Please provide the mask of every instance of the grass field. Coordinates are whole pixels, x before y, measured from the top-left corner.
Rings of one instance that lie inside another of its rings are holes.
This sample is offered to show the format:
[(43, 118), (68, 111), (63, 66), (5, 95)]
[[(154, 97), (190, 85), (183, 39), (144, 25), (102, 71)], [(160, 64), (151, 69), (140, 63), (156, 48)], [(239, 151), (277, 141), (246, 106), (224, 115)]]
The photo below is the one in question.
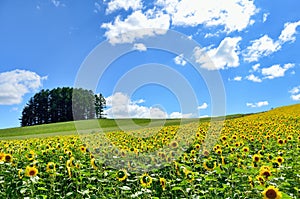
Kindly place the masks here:
[[(160, 120), (155, 120), (149, 128), (149, 120), (133, 120), (142, 128), (123, 131), (116, 129), (116, 122), (123, 122), (126, 127), (130, 120), (115, 121), (111, 120), (100, 120), (105, 128), (104, 132), (97, 133), (65, 135), (64, 133), (75, 130), (71, 123), (64, 123), (22, 128), (2, 130), (2, 137), (10, 139), (0, 139), (0, 198), (120, 198), (194, 198), (213, 199), (217, 198), (270, 199), (296, 199), (300, 197), (300, 104), (277, 108), (267, 112), (248, 115), (236, 115), (228, 116), (224, 122), (219, 118), (210, 123), (210, 118), (198, 120), (185, 120), (184, 124), (178, 125), (179, 120), (168, 120), (162, 128)], [(37, 134), (35, 139), (30, 137), (33, 133)], [(88, 123), (85, 123), (91, 129), (95, 128)], [(22, 136), (18, 133), (23, 131)]]
[[(199, 119), (169, 119), (165, 120), (157, 119), (116, 119), (118, 120), (112, 119), (86, 120), (78, 121), (77, 122), (81, 129), (82, 128), (86, 130), (96, 130), (100, 128), (105, 132), (109, 131), (120, 130), (119, 126), (125, 128), (130, 129), (134, 128), (132, 124), (129, 123), (133, 122), (137, 127), (149, 126), (150, 122), (151, 123), (150, 127), (177, 125), (181, 123), (187, 123), (195, 121), (203, 122), (210, 121), (211, 118), (203, 118)], [(71, 121), (72, 122), (65, 122), (49, 124), (40, 125), (25, 127), (18, 127), (14, 128), (0, 129), (0, 138), (5, 139), (11, 139), (33, 137), (42, 137), (60, 135), (73, 135), (77, 134), (75, 122)], [(244, 116), (246, 115), (242, 114), (235, 114), (233, 115), (226, 116), (227, 119), (231, 119)]]

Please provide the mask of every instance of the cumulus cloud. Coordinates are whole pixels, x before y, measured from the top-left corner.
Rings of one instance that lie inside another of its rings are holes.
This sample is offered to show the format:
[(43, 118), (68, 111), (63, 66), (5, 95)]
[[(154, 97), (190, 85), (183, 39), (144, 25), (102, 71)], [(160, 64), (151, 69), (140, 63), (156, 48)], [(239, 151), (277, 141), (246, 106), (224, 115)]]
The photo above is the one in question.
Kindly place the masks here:
[[(203, 25), (207, 27), (221, 27), (223, 32), (226, 31), (227, 33), (237, 31), (241, 31), (254, 23), (254, 20), (250, 18), (256, 14), (258, 10), (252, 0), (227, 0), (226, 4), (221, 0), (157, 0), (153, 8), (144, 11), (141, 0), (113, 0), (108, 3), (107, 14), (122, 9), (127, 10), (131, 9), (134, 11), (124, 19), (119, 16), (115, 18), (115, 20), (107, 23), (103, 23), (101, 27), (107, 30), (105, 34), (106, 38), (113, 44), (120, 43), (131, 43), (137, 38), (142, 38), (146, 36), (153, 36), (159, 34), (165, 34), (169, 28), (171, 21), (173, 26), (190, 26), (194, 27), (199, 25)], [(149, 30), (134, 32), (134, 30), (144, 29), (149, 27)], [(153, 29), (165, 29), (159, 31)]]
[(170, 24), (170, 16), (161, 12), (148, 12), (144, 13), (139, 9), (128, 16), (123, 21), (119, 16), (115, 18), (114, 22), (104, 23), (100, 26), (108, 30), (105, 33), (106, 38), (108, 39), (111, 44), (126, 43), (132, 43), (137, 39), (142, 38), (146, 36), (150, 36), (161, 35), (165, 34), (169, 28)]
[(274, 42), (272, 38), (271, 38), (267, 35), (265, 35), (260, 38), (253, 41), (251, 41), (252, 45), (247, 47), (243, 54), (244, 58), (245, 61), (249, 62), (258, 61), (259, 58), (263, 56), (267, 56), (281, 49), (281, 46), (279, 42)]
[(251, 103), (246, 103), (246, 106), (249, 107), (253, 108), (257, 108), (265, 106), (268, 106), (269, 104), (269, 102), (267, 101), (259, 101), (261, 102)]
[(142, 43), (135, 43), (133, 47), (134, 50), (142, 51), (146, 51), (147, 49), (147, 47)]
[(235, 81), (241, 81), (242, 79), (242, 77), (241, 76), (237, 76), (232, 79)]
[(113, 94), (113, 95), (106, 98), (106, 104), (108, 108), (108, 109), (105, 110), (105, 114), (107, 114), (107, 117), (112, 118), (187, 118), (192, 117), (191, 113), (184, 114), (179, 112), (173, 112), (169, 115), (159, 107), (149, 107), (140, 105), (146, 101), (144, 99), (140, 99), (135, 101), (132, 101), (129, 96), (125, 94), (120, 92), (117, 92)]
[(260, 64), (258, 63), (254, 65), (253, 64), (252, 69), (254, 71), (258, 71), (260, 66)]
[(135, 10), (141, 9), (143, 6), (141, 0), (113, 0), (108, 3), (108, 8), (107, 6), (106, 13), (108, 14), (121, 9), (127, 10), (126, 11), (130, 9)]
[(300, 86), (298, 86), (293, 88), (288, 92), (291, 93), (291, 99), (295, 101), (300, 101)]
[(202, 24), (208, 27), (215, 26), (223, 26), (226, 32), (240, 31), (244, 29), (253, 23), (253, 19), (252, 21), (251, 18), (257, 11), (254, 2), (249, 0), (227, 0), (225, 4), (222, 0), (161, 0), (157, 0), (156, 5), (160, 7), (172, 17), (172, 24), (176, 26), (196, 26)]
[(284, 29), (282, 30), (278, 40), (275, 41), (267, 35), (265, 35), (258, 39), (251, 41), (251, 45), (246, 48), (243, 53), (244, 60), (248, 62), (258, 61), (259, 58), (264, 57), (270, 55), (275, 52), (279, 51), (282, 47), (283, 44), (287, 42), (294, 42), (296, 39), (295, 34), (297, 33), (296, 28), (300, 25), (300, 21), (298, 21), (293, 23), (289, 22), (284, 25)]
[(179, 112), (172, 112), (169, 117), (170, 118), (190, 118), (194, 115), (192, 113), (184, 114), (183, 114)]
[(16, 69), (18, 70), (16, 70), (0, 73), (0, 105), (7, 105), (20, 104), (22, 101), (25, 94), (36, 91), (36, 90), (42, 86), (42, 81), (48, 78), (46, 77), (42, 77), (35, 73), (30, 71), (22, 70)]
[(211, 48), (213, 49), (195, 47), (194, 52), (194, 56), (197, 63), (201, 64), (201, 67), (210, 70), (214, 70), (225, 69), (225, 67), (238, 67), (239, 65), (239, 43), (241, 39), (241, 37), (235, 37), (233, 38), (229, 37), (225, 37), (221, 42), (217, 48)]
[(294, 67), (294, 64), (289, 63), (287, 64), (286, 64), (282, 67), (278, 64), (272, 66), (268, 68), (262, 68), (262, 75), (266, 76), (264, 77), (268, 79), (273, 79), (278, 77), (282, 77), (284, 76), (286, 71), (289, 69)]
[(279, 37), (279, 39), (282, 43), (292, 41), (290, 42), (294, 42), (296, 40), (295, 35), (297, 33), (296, 29), (299, 25), (300, 27), (300, 19), (299, 21), (292, 23), (291, 22), (285, 23), (284, 28), (281, 33)]
[(187, 62), (184, 60), (183, 55), (184, 54), (181, 54), (179, 55), (174, 58), (174, 62), (178, 65), (180, 65), (185, 66)]
[(261, 79), (253, 74), (249, 74), (251, 75), (246, 76), (246, 79), (250, 81), (257, 82), (262, 82), (262, 79)]
[(198, 110), (202, 110), (207, 109), (208, 105), (208, 104), (204, 102), (203, 104), (197, 107)]

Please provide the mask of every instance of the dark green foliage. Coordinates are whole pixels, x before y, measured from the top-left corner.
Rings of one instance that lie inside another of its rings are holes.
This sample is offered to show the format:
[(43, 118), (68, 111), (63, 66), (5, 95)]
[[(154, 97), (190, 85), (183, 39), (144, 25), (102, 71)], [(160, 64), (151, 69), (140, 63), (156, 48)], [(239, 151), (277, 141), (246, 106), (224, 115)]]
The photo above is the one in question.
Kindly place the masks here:
[(21, 126), (30, 126), (40, 124), (44, 124), (77, 120), (92, 119), (96, 117), (102, 118), (103, 114), (103, 110), (106, 103), (104, 98), (101, 94), (96, 96), (91, 90), (87, 90), (80, 88), (76, 88), (64, 87), (62, 88), (57, 88), (50, 90), (42, 90), (34, 95), (28, 102), (24, 108), (22, 112), (21, 122)]

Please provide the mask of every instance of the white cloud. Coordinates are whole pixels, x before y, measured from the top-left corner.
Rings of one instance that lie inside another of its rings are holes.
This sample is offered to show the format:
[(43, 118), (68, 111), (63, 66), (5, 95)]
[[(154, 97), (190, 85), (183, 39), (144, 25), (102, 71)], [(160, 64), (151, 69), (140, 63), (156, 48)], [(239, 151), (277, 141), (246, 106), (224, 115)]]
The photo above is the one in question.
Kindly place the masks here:
[(300, 86), (298, 86), (293, 88), (289, 91), (292, 95), (291, 94), (291, 99), (295, 101), (299, 101), (300, 99)]
[(147, 47), (142, 43), (135, 43), (133, 47), (134, 50), (142, 51), (146, 51), (147, 49)]
[(217, 48), (210, 49), (205, 48), (201, 49), (199, 47), (195, 47), (194, 52), (194, 56), (196, 60), (197, 63), (201, 64), (201, 67), (210, 70), (216, 70), (223, 69), (227, 66), (228, 67), (238, 67), (239, 65), (239, 43), (241, 39), (241, 37), (237, 37), (233, 38), (229, 37), (225, 37), (221, 42)]
[(105, 115), (106, 113), (108, 118), (190, 118), (194, 115), (192, 113), (188, 113), (184, 114), (179, 112), (173, 112), (169, 115), (159, 107), (148, 107), (140, 105), (138, 105), (145, 102), (145, 99), (141, 99), (134, 101), (131, 100), (130, 97), (125, 94), (120, 92), (116, 92), (115, 94), (106, 98), (106, 104), (108, 108), (108, 109), (105, 110)]
[(236, 78), (235, 76), (233, 80), (236, 81), (241, 81), (242, 79), (242, 77), (240, 76), (236, 76)]
[(266, 22), (267, 18), (268, 17), (270, 13), (264, 13), (263, 16), (263, 23)]
[(18, 69), (16, 70), (0, 73), (0, 105), (7, 105), (20, 104), (22, 101), (25, 94), (36, 91), (36, 90), (42, 86), (42, 80), (44, 80), (48, 78), (46, 77), (42, 77), (38, 75), (34, 72), (24, 70), (20, 70)]
[(179, 55), (174, 58), (174, 62), (178, 65), (182, 65), (182, 66), (186, 65), (187, 62), (184, 60), (183, 55), (184, 54), (181, 54)]
[(291, 95), (292, 100), (297, 101), (299, 101), (300, 99), (300, 94), (295, 94), (297, 95)]
[(207, 27), (216, 26), (223, 26), (226, 32), (240, 31), (244, 29), (252, 23), (251, 18), (257, 11), (253, 1), (247, 0), (227, 0), (225, 4), (222, 0), (161, 0), (157, 0), (157, 5), (172, 16), (172, 24), (178, 26), (196, 26), (200, 24), (206, 25)]
[(208, 104), (204, 102), (204, 103), (196, 108), (199, 110), (207, 109), (208, 105)]
[(281, 33), (280, 37), (279, 35), (279, 40), (283, 43), (290, 41), (293, 42), (296, 40), (295, 35), (297, 33), (296, 29), (299, 25), (300, 27), (300, 19), (299, 21), (292, 23), (291, 22), (285, 23), (284, 28)]
[(100, 27), (107, 29), (105, 35), (111, 44), (124, 43), (133, 43), (136, 39), (145, 37), (146, 36), (152, 36), (165, 34), (169, 28), (170, 24), (170, 16), (161, 12), (154, 12), (150, 11), (145, 13), (141, 13), (143, 12), (139, 10), (134, 12), (125, 19), (123, 20), (120, 19), (120, 16), (116, 17), (115, 22), (103, 23)]
[(258, 71), (258, 70), (260, 66), (260, 64), (258, 63), (252, 66), (252, 68), (253, 71)]
[(249, 107), (254, 108), (258, 108), (264, 106), (268, 106), (269, 104), (269, 102), (267, 101), (259, 101), (261, 102), (251, 103), (246, 103), (246, 106)]
[(294, 64), (289, 63), (287, 64), (286, 64), (282, 67), (278, 64), (272, 66), (268, 68), (263, 68), (262, 71), (262, 75), (266, 76), (264, 77), (268, 79), (273, 79), (278, 77), (282, 77), (284, 76), (286, 71), (289, 69), (294, 67)]
[(279, 51), (282, 47), (283, 44), (290, 41), (293, 42), (296, 40), (295, 34), (297, 33), (296, 28), (300, 25), (300, 21), (298, 21), (293, 23), (289, 22), (284, 25), (284, 29), (282, 30), (280, 35), (277, 41), (275, 41), (267, 35), (265, 35), (258, 39), (251, 41), (251, 45), (246, 48), (243, 53), (244, 59), (246, 61), (250, 62), (257, 61), (261, 57), (267, 56), (275, 52)]
[(295, 87), (289, 91), (291, 94), (295, 94), (300, 93), (300, 86), (296, 86), (298, 87)]
[(258, 77), (253, 74), (249, 74), (251, 75), (246, 76), (246, 79), (250, 81), (257, 82), (262, 82), (262, 80)]
[(121, 9), (127, 10), (126, 11), (130, 9), (135, 10), (141, 9), (143, 6), (141, 0), (113, 0), (108, 3), (108, 8), (106, 9), (106, 13), (108, 14)]
[(253, 41), (251, 41), (252, 45), (247, 47), (243, 54), (244, 58), (245, 61), (249, 62), (258, 61), (259, 58), (263, 56), (267, 56), (281, 49), (281, 44), (280, 46), (279, 42), (274, 42), (272, 38), (271, 38), (267, 35), (265, 35), (260, 38)]
[(169, 117), (170, 118), (190, 118), (194, 115), (192, 113), (184, 114), (183, 114), (179, 112), (172, 112)]

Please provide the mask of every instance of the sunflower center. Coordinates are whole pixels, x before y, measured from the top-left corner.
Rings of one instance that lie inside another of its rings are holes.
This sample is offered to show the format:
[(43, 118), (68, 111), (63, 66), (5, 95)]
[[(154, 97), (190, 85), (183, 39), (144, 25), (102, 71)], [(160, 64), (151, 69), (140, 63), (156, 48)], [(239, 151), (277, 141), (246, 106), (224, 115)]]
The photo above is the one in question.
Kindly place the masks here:
[(266, 192), (266, 197), (270, 199), (275, 199), (277, 196), (277, 194), (275, 190), (271, 189)]
[(32, 169), (29, 173), (30, 177), (31, 176), (35, 175), (35, 171), (33, 170)]
[(6, 156), (5, 159), (8, 163), (11, 159), (11, 157), (10, 156)]
[(142, 179), (144, 183), (149, 183), (150, 182), (150, 178), (148, 176), (144, 176)]
[(119, 171), (118, 174), (118, 178), (123, 178), (125, 175), (124, 171)]

